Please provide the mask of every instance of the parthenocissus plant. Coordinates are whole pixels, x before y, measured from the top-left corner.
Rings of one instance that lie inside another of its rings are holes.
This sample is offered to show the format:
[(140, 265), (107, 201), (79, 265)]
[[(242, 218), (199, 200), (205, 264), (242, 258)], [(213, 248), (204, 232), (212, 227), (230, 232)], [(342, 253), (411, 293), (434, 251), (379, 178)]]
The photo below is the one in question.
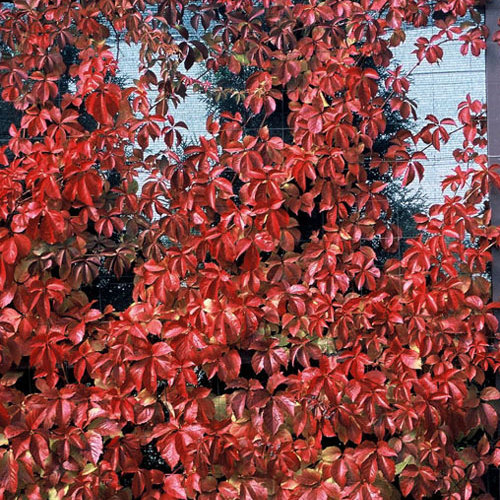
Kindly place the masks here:
[[(373, 144), (385, 131), (387, 105), (408, 124), (417, 111), (408, 96), (411, 72), (423, 62), (440, 63), (445, 44), (460, 42), (463, 54), (482, 54), (487, 33), (475, 0), (375, 0), (275, 1), (224, 0), (17, 0), (0, 6), (0, 97), (21, 113), (0, 151), (0, 497), (7, 499), (302, 499), (488, 498), (482, 479), (488, 468), (500, 465), (494, 375), (500, 365), (497, 330), (486, 272), (500, 231), (491, 225), (487, 198), (491, 185), (500, 185), (498, 166), (486, 164), (485, 104), (465, 95), (455, 117), (426, 116), (424, 126), (401, 128), (383, 155), (373, 150)], [(404, 256), (378, 263), (371, 243), (376, 238), (387, 252), (399, 249), (401, 229), (388, 222), (391, 208), (372, 172), (401, 178), (405, 186), (423, 175), (426, 155), (448, 141), (452, 133), (464, 138), (449, 163), (457, 166), (443, 182), (443, 201), (416, 217), (421, 236), (408, 241)], [(238, 113), (207, 120), (205, 135), (179, 152), (182, 127), (171, 112), (199, 82), (183, 74), (195, 64), (214, 72), (224, 66), (235, 74), (252, 67), (242, 99), (259, 126), (250, 135)], [(88, 300), (88, 291), (104, 268), (119, 277), (126, 273), (134, 275), (133, 295), (124, 311)], [(425, 26), (434, 21), (434, 36), (416, 40), (414, 69), (395, 65), (392, 50), (404, 41), (406, 28)], [(129, 87), (114, 84), (120, 56), (128, 49), (138, 53), (138, 76)], [(265, 121), (286, 96), (289, 141), (272, 134)], [(323, 220), (304, 240), (299, 218), (319, 212)], [(79, 54), (69, 63), (64, 50)]]

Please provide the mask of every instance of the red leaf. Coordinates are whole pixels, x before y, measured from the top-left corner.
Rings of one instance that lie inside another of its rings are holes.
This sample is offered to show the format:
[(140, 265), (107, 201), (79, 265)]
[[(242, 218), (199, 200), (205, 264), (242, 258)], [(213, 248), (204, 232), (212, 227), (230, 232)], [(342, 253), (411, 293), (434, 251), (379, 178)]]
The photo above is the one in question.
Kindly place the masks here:
[(10, 424), (10, 416), (9, 414), (3, 405), (3, 404), (0, 403), (0, 428), (3, 428)]
[(225, 382), (229, 382), (237, 378), (239, 374), (241, 365), (241, 360), (240, 356), (236, 350), (231, 350), (223, 356), (219, 362), (218, 373), (221, 380)]
[(362, 464), (361, 468), (362, 476), (366, 479), (371, 483), (375, 480), (378, 470), (377, 461), (376, 457), (371, 457)]
[(34, 433), (31, 438), (30, 443), (30, 451), (33, 457), (38, 464), (43, 467), (45, 462), (49, 456), (49, 450), (47, 440), (41, 435), (37, 433)]
[(186, 493), (182, 485), (181, 480), (182, 476), (178, 474), (171, 474), (166, 477), (163, 484), (163, 489), (164, 493), (161, 497), (161, 500), (179, 499), (183, 500), (187, 498)]
[(263, 413), (264, 427), (269, 433), (273, 435), (277, 433), (280, 427), (284, 420), (284, 415), (283, 417), (282, 411), (276, 402), (272, 398), (268, 403), (264, 409)]
[(489, 401), (500, 400), (500, 392), (497, 388), (493, 387), (487, 387), (482, 390), (482, 391), (480, 396), (482, 400), (487, 401)]
[(98, 91), (91, 94), (87, 97), (86, 104), (88, 112), (101, 124), (106, 125), (112, 125), (114, 116), (117, 114), (120, 108), (121, 94), (120, 88), (116, 85), (112, 84), (108, 84)]
[(16, 234), (15, 233), (14, 238), (17, 248), (18, 254), (22, 257), (26, 256), (29, 252), (31, 248), (31, 241), (26, 235), (22, 234)]
[(94, 465), (98, 465), (97, 464), (101, 455), (103, 451), (103, 444), (101, 435), (92, 431), (87, 433), (86, 437), (89, 444), (91, 461)]
[(13, 453), (10, 449), (9, 451), (5, 452), (0, 461), (0, 488), (5, 489), (11, 493), (15, 493), (17, 489), (18, 479), (18, 464), (14, 457)]
[(175, 467), (179, 461), (180, 457), (175, 445), (175, 438), (167, 438), (169, 439), (162, 440), (158, 447), (161, 455), (169, 465), (172, 470)]
[(317, 485), (321, 482), (321, 474), (317, 471), (309, 469), (306, 469), (296, 476), (297, 482), (302, 485), (311, 487)]
[(253, 480), (248, 480), (242, 483), (239, 497), (237, 497), (241, 500), (260, 500), (269, 498), (269, 493), (263, 485), (252, 479)]
[(405, 349), (403, 353), (401, 355), (401, 361), (408, 367), (414, 369), (419, 369), (422, 367), (422, 363), (419, 354), (413, 350)]
[(43, 239), (49, 244), (53, 244), (61, 240), (64, 234), (65, 230), (65, 220), (61, 212), (53, 210), (47, 210), (45, 214), (42, 218), (40, 225), (40, 234)]
[(260, 408), (264, 406), (270, 398), (268, 391), (261, 389), (259, 390), (254, 390), (249, 393), (247, 397), (247, 406), (251, 409), (256, 408)]
[(415, 482), (414, 479), (408, 478), (401, 478), (400, 480), (400, 484), (401, 492), (402, 492), (404, 496), (408, 496), (412, 490), (414, 486)]
[(256, 234), (254, 238), (255, 243), (259, 249), (266, 252), (270, 252), (274, 250), (275, 246), (274, 240), (268, 232), (263, 231)]
[(490, 404), (486, 403), (481, 403), (480, 408), (481, 422), (489, 434), (493, 434), (497, 428), (498, 424), (498, 415), (495, 409)]
[(13, 237), (6, 240), (3, 245), (3, 249), (2, 253), (4, 261), (8, 264), (14, 264), (16, 260), (18, 252), (16, 244)]

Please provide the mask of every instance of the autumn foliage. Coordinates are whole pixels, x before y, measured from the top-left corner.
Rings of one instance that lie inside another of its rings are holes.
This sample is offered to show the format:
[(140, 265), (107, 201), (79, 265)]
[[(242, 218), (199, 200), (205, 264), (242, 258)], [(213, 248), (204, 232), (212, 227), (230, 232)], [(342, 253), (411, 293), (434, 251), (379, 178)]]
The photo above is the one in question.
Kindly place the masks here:
[[(229, 0), (17, 0), (0, 6), (1, 98), (22, 112), (20, 124), (10, 126), (10, 138), (0, 150), (0, 497), (7, 499), (293, 499), (488, 498), (482, 479), (488, 467), (500, 465), (494, 375), (500, 365), (497, 330), (486, 272), (500, 230), (491, 226), (487, 200), (490, 185), (500, 185), (498, 166), (486, 164), (485, 104), (465, 95), (455, 117), (428, 116), (420, 130), (400, 130), (382, 158), (372, 151), (373, 142), (384, 132), (387, 108), (410, 120), (417, 111), (408, 96), (411, 69), (395, 66), (391, 51), (405, 39), (405, 28), (436, 24), (434, 36), (416, 40), (415, 64), (440, 62), (445, 44), (459, 40), (463, 53), (481, 54), (487, 34), (473, 0), (439, 0), (431, 5), (421, 0), (330, 0), (309, 2)], [(463, 136), (463, 146), (454, 152), (442, 202), (416, 218), (421, 234), (401, 257), (378, 264), (373, 245), (396, 251), (401, 230), (385, 221), (389, 209), (382, 182), (371, 180), (373, 171), (401, 178), (405, 185), (422, 178), (427, 152), (446, 143), (453, 132)], [(210, 71), (225, 66), (237, 74), (245, 66), (258, 68), (247, 81), (244, 105), (263, 120), (260, 130), (248, 131), (238, 114), (208, 119), (206, 136), (179, 152), (182, 127), (171, 112), (199, 82), (183, 74), (196, 63)], [(124, 311), (88, 299), (93, 282), (105, 272), (135, 275), (132, 302)], [(124, 88), (113, 81), (120, 51), (110, 48), (114, 37), (122, 37), (120, 52), (133, 44), (140, 55), (140, 77)], [(286, 93), (291, 144), (272, 134), (265, 124)], [(305, 240), (298, 218), (320, 213), (323, 221)], [(62, 53), (69, 47), (77, 48), (78, 61), (67, 66)], [(75, 83), (63, 94), (58, 83), (63, 75)], [(152, 154), (147, 149), (156, 140), (164, 141), (163, 151)], [(363, 63), (368, 58), (388, 73), (382, 82), (379, 71)], [(94, 119), (92, 128), (81, 123), (84, 112)]]

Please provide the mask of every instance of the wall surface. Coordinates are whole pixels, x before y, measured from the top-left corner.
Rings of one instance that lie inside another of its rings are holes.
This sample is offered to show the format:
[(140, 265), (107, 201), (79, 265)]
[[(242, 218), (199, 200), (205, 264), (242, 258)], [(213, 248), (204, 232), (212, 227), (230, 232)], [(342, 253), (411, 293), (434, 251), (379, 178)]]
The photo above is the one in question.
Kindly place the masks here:
[[(444, 54), (443, 61), (438, 64), (430, 64), (425, 61), (412, 73), (410, 95), (418, 104), (417, 110), (420, 123), (430, 113), (441, 119), (447, 117), (456, 118), (458, 104), (465, 99), (466, 94), (470, 94), (472, 98), (484, 102), (486, 98), (485, 81), (485, 57), (483, 52), (479, 58), (471, 55), (463, 56), (460, 52), (460, 42), (451, 42), (443, 45)], [(463, 137), (460, 133), (451, 136), (449, 143), (443, 146), (440, 152), (429, 149), (429, 161), (425, 163), (426, 169), (425, 175), (421, 186), (430, 202), (439, 200), (442, 196), (440, 182), (456, 165), (453, 158), (453, 150), (462, 146)], [(408, 30), (406, 42), (394, 51), (396, 57), (404, 68), (411, 69), (417, 61), (416, 55), (412, 53), (416, 39), (423, 36), (429, 39), (438, 29), (434, 27)]]
[[(473, 98), (484, 101), (486, 97), (485, 82), (485, 58), (483, 53), (479, 58), (469, 54), (465, 57), (460, 54), (460, 43), (452, 42), (444, 45), (444, 57), (441, 63), (432, 65), (424, 61), (412, 74), (410, 96), (418, 105), (419, 121), (414, 125), (417, 130), (422, 124), (422, 120), (430, 113), (440, 118), (456, 116), (458, 105), (469, 92)], [(426, 171), (421, 187), (430, 203), (439, 200), (442, 196), (440, 184), (441, 179), (455, 167), (452, 152), (461, 145), (462, 140), (459, 134), (455, 134), (447, 145), (443, 146), (440, 152), (429, 150), (429, 161), (425, 163)], [(196, 136), (205, 134), (206, 106), (200, 94), (190, 91), (186, 100), (173, 113), (176, 119), (184, 121), (189, 125), (189, 131), (184, 135), (187, 141), (196, 140)], [(394, 50), (396, 60), (406, 70), (410, 70), (418, 60), (413, 52), (418, 37), (430, 38), (438, 29), (433, 26), (423, 28), (407, 30), (407, 38), (404, 44)], [(120, 46), (119, 65), (121, 74), (131, 82), (137, 76), (138, 52), (136, 47), (128, 47), (122, 42)], [(197, 77), (203, 69), (195, 66), (190, 72), (190, 76)], [(412, 186), (414, 190), (420, 186), (416, 181)], [(155, 151), (163, 145), (158, 144), (151, 151)]]

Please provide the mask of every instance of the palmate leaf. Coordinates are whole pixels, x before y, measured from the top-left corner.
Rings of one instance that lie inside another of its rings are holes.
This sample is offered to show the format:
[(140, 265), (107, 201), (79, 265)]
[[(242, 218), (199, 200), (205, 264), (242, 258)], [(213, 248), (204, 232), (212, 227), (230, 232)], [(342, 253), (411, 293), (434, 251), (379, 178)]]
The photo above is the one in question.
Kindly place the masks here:
[[(485, 104), (466, 95), (457, 108), (458, 119), (428, 114), (416, 129), (406, 120), (419, 110), (411, 99), (413, 69), (394, 65), (393, 54), (411, 28), (416, 31), (415, 64), (435, 64), (447, 57), (446, 43), (459, 43), (461, 53), (477, 55), (485, 48), (486, 30), (475, 0), (427, 3), (416, 0), (275, 1), (229, 0), (139, 2), (66, 2), (16, 2), (0, 9), (2, 114), (8, 136), (0, 156), (0, 497), (52, 498), (259, 499), (431, 498), (469, 498), (482, 495), (484, 473), (500, 461), (494, 436), (499, 420), (494, 406), (500, 395), (492, 382), (500, 360), (494, 347), (498, 328), (487, 275), (500, 231), (489, 223), (490, 184), (500, 183), (496, 165), (487, 165)], [(457, 166), (442, 184), (446, 194), (429, 209), (404, 188), (422, 177), (434, 150), (444, 155), (453, 133), (460, 145), (449, 159)], [(187, 145), (180, 132), (189, 125), (173, 117), (186, 98), (202, 91), (220, 101), (201, 134)], [(136, 49), (138, 72), (131, 82), (117, 77), (125, 46), (107, 40), (110, 31)], [(433, 34), (417, 32), (433, 19)], [(198, 62), (206, 73), (196, 76)]]
[(89, 95), (86, 100), (86, 106), (89, 113), (102, 125), (111, 125), (115, 116), (120, 109), (121, 91), (117, 85), (112, 84), (105, 85), (97, 91)]

